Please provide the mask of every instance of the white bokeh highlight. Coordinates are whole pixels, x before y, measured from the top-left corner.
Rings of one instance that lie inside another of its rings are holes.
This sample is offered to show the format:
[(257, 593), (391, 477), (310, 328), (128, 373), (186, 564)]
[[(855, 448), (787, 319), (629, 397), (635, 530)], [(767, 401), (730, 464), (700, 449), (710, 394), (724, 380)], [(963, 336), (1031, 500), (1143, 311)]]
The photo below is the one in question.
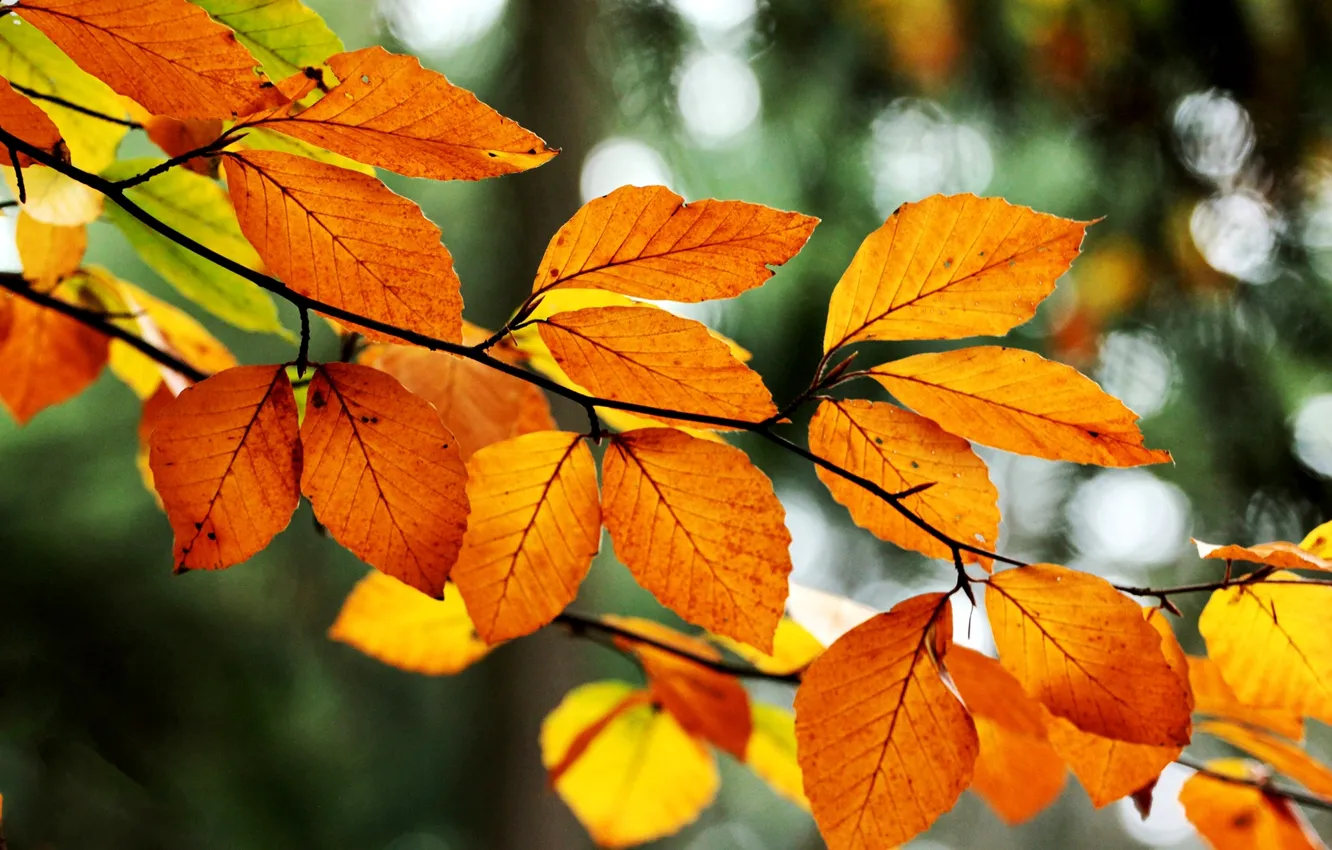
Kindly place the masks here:
[(982, 133), (973, 127), (955, 122), (947, 111), (933, 101), (903, 98), (892, 103), (873, 122), (865, 154), (867, 167), (873, 183), (873, 196), (877, 211), (886, 217), (903, 202), (915, 201), (935, 193), (983, 192), (993, 178), (994, 162), (990, 146)]
[(1077, 486), (1066, 508), (1071, 542), (1084, 557), (1130, 573), (1171, 562), (1179, 556), (1189, 541), (1190, 505), (1188, 498), (1180, 488), (1143, 469), (1100, 471)]
[(448, 55), (479, 41), (494, 28), (506, 10), (508, 0), (380, 0), (379, 13), (392, 34), (412, 51), (423, 54)]
[(679, 71), (677, 83), (677, 105), (685, 128), (691, 139), (702, 147), (717, 147), (736, 140), (756, 123), (761, 111), (761, 93), (758, 79), (747, 63), (730, 53), (700, 50), (686, 58)]
[(646, 186), (651, 185), (664, 185), (673, 188), (674, 178), (663, 157), (655, 148), (639, 140), (617, 136), (603, 140), (588, 153), (583, 163), (580, 178), (580, 194), (584, 203), (607, 194), (624, 185)]
[(1154, 789), (1151, 813), (1146, 819), (1141, 818), (1131, 799), (1125, 798), (1115, 804), (1120, 823), (1126, 833), (1141, 844), (1153, 847), (1175, 847), (1189, 842), (1189, 846), (1200, 846), (1191, 840), (1195, 838), (1196, 831), (1187, 818), (1183, 807), (1179, 800), (1179, 794), (1185, 781), (1193, 774), (1192, 770), (1176, 764), (1170, 764), (1161, 774)]
[(1277, 273), (1274, 257), (1282, 225), (1279, 215), (1263, 197), (1248, 189), (1215, 195), (1196, 204), (1190, 218), (1190, 232), (1195, 244), (1207, 263), (1218, 271), (1249, 283), (1260, 284), (1272, 280)]
[(1160, 411), (1166, 404), (1175, 380), (1174, 362), (1170, 354), (1151, 332), (1115, 331), (1108, 335), (1101, 345), (1098, 363), (1094, 377), (1104, 390), (1120, 400), (1141, 418), (1148, 418)]
[(1240, 174), (1254, 149), (1256, 139), (1252, 121), (1247, 111), (1227, 93), (1214, 90), (1190, 93), (1177, 103), (1173, 116), (1173, 129), (1181, 161), (1195, 174), (1218, 185), (1226, 185)]
[(1308, 467), (1322, 476), (1332, 478), (1332, 394), (1323, 394), (1312, 397), (1302, 404), (1295, 417), (1293, 425), (1293, 438), (1295, 455)]

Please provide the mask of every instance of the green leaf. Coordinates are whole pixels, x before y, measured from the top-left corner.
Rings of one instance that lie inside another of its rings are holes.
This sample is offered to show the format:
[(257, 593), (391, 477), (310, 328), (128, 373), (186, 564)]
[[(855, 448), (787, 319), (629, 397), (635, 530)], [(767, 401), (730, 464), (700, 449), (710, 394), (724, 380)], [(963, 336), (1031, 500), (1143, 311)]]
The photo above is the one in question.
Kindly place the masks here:
[(193, 0), (217, 21), (233, 29), (242, 43), (260, 61), (264, 73), (276, 80), (282, 80), (308, 66), (320, 66), (329, 56), (345, 51), (342, 42), (328, 27), (319, 15), (298, 0)]
[[(255, 285), (201, 257), (152, 230), (109, 199), (103, 215), (124, 234), (144, 262), (187, 297), (221, 319), (246, 330), (272, 332), (291, 337), (278, 320), (276, 308), (269, 294)], [(125, 192), (128, 198), (151, 215), (199, 243), (251, 269), (259, 269), (263, 263), (242, 234), (224, 188), (211, 179), (177, 167)], [(119, 160), (101, 174), (106, 180), (118, 181), (137, 175), (164, 161), (159, 158)]]
[[(89, 109), (116, 116), (126, 116), (126, 108), (119, 96), (103, 83), (81, 69), (34, 26), (12, 14), (0, 20), (0, 75), (12, 83), (44, 94), (55, 95)], [(120, 142), (127, 131), (126, 127), (94, 118), (44, 100), (36, 100), (36, 104), (50, 117), (59, 129), (70, 151), (73, 164), (94, 172), (113, 163)]]

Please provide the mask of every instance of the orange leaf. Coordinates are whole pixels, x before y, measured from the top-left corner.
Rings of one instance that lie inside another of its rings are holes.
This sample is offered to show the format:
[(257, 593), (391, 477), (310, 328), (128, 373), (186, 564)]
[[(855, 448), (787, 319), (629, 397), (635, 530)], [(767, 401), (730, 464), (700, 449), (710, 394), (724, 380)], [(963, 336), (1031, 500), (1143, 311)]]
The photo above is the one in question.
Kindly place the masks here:
[(245, 366), (228, 369), (186, 390), (158, 413), (150, 440), (150, 464), (155, 485), (173, 529), (175, 570), (220, 569), (243, 562), (266, 547), (275, 535), (287, 526), (298, 503), (302, 459), (296, 403), (284, 366)]
[(1257, 563), (1288, 570), (1302, 569), (1307, 570), (1332, 571), (1332, 561), (1316, 555), (1292, 542), (1279, 541), (1246, 547), (1237, 545), (1216, 545), (1193, 539), (1200, 557), (1205, 559), (1234, 560)]
[(298, 105), (282, 106), (243, 118), (237, 126), (264, 126), (359, 161), (415, 177), (473, 180), (522, 171), (538, 166), (556, 155), (541, 139), (479, 101), (473, 94), (449, 83), (442, 74), (422, 68), (416, 57), (391, 54), (378, 46), (332, 56), (327, 62), (341, 82), (316, 103), (302, 110)]
[(1046, 735), (1045, 716), (1039, 704), (1028, 695), (1014, 676), (998, 661), (966, 647), (954, 646), (949, 648), (945, 666), (969, 713), (974, 716), (988, 718), (1006, 730), (1042, 741)]
[(71, 226), (52, 225), (38, 220), (20, 210), (16, 224), (15, 239), (25, 279), (41, 292), (51, 291), (57, 283), (78, 271), (87, 247), (87, 231), (85, 225)]
[(1133, 793), (1156, 780), (1164, 769), (1180, 755), (1182, 748), (1178, 746), (1158, 746), (1130, 743), (1082, 731), (1064, 718), (1051, 717), (1048, 731), (1049, 743), (1072, 770), (1087, 793), (1094, 807), (1099, 808)]
[[(224, 156), (229, 189), (242, 231), (274, 274), (299, 293), (369, 318), (453, 342), (461, 341), (462, 300), (451, 257), (440, 241), (440, 230), (425, 217), (416, 204), (390, 191), (378, 178), (290, 154), (250, 150)], [(368, 332), (371, 339), (384, 339), (382, 334)]]
[(1328, 628), (1328, 613), (1332, 608), (1332, 588), (1302, 581), (1295, 573), (1275, 572), (1267, 581), (1215, 591), (1199, 618), (1198, 628), (1220, 673), (1241, 703), (1259, 708), (1280, 709), (1332, 723), (1332, 632)]
[(785, 514), (768, 478), (737, 448), (695, 438), (673, 429), (655, 428), (626, 432), (613, 438), (603, 459), (603, 515), (618, 557), (661, 603), (694, 624), (770, 652), (787, 593), (787, 577), (792, 568)]
[(796, 255), (808, 239), (819, 220), (800, 214), (737, 201), (702, 200), (686, 205), (681, 197), (663, 186), (624, 186), (583, 206), (553, 237), (541, 262), (533, 288), (534, 295), (558, 287), (598, 288), (638, 297), (688, 302), (731, 297), (763, 284), (773, 274), (769, 267), (783, 264)]
[[(6, 131), (33, 146), (67, 161), (69, 153), (58, 128), (42, 109), (14, 89), (8, 80), (0, 77), (0, 125)], [(17, 153), (16, 161), (6, 152), (0, 159), (4, 166), (26, 168), (34, 163), (28, 154)]]
[(1023, 685), (1055, 715), (1064, 717), (1085, 731), (1122, 741), (1163, 746), (1189, 742), (1190, 702), (1186, 686), (1164, 657), (1160, 635), (1144, 620), (1140, 609), (1101, 578), (1055, 565), (1039, 564), (1005, 571), (988, 580), (987, 609), (1001, 661)]
[(872, 368), (869, 374), (907, 406), (943, 425), (948, 431), (976, 442), (1022, 454), (1052, 459), (1119, 467), (1170, 461), (1169, 452), (1146, 449), (1133, 412), (1074, 369), (1024, 350), (988, 346), (917, 355)]
[(308, 391), (306, 413), (300, 432), (306, 455), (300, 490), (308, 497), (318, 519), (340, 543), (370, 565), (438, 599), (461, 546), (467, 518), (466, 473), (455, 441), (428, 403), (410, 393), (389, 375), (366, 366), (330, 362), (317, 367)]
[[(1290, 802), (1254, 787), (1198, 773), (1189, 778), (1180, 791), (1179, 799), (1189, 820), (1215, 850), (1325, 850), (1325, 846)], [(1257, 779), (1242, 760), (1220, 760), (1207, 763), (1208, 769), (1244, 779)]]
[(1189, 656), (1188, 663), (1190, 686), (1195, 698), (1196, 710), (1201, 714), (1269, 730), (1279, 735), (1298, 741), (1303, 737), (1303, 721), (1299, 714), (1290, 710), (1257, 708), (1240, 702), (1222, 676), (1217, 664), (1209, 658)]
[[(747, 692), (735, 677), (709, 668), (644, 642), (617, 635), (614, 640), (617, 646), (636, 655), (648, 677), (653, 699), (673, 715), (685, 730), (706, 740), (743, 761), (753, 726), (750, 703)], [(640, 618), (607, 615), (606, 622), (692, 655), (716, 661), (721, 659), (720, 653), (705, 641), (688, 636), (656, 622)]]
[[(224, 122), (219, 118), (196, 119), (179, 119), (166, 116), (150, 116), (143, 123), (147, 137), (170, 157), (177, 157), (201, 148), (220, 138), (224, 130)], [(211, 177), (216, 177), (216, 158), (199, 156), (182, 163), (182, 167), (199, 174)]]
[(153, 114), (200, 118), (227, 118), (263, 95), (262, 78), (255, 73), (256, 62), (230, 29), (213, 21), (204, 10), (186, 0), (142, 0), (130, 6), (119, 0), (23, 0), (19, 13), (52, 40), (81, 67), (119, 93), (132, 98)]
[(889, 847), (913, 838), (952, 806), (970, 782), (979, 744), (970, 716), (939, 675), (936, 662), (948, 652), (953, 625), (946, 596), (928, 593), (908, 600), (848, 632), (809, 666), (795, 699), (798, 757), (815, 820), (830, 850)]
[[(6, 297), (0, 301), (0, 313), (8, 317), (0, 320), (0, 330), (8, 330), (0, 338), (0, 399), (20, 424), (24, 424), (43, 409), (74, 397), (91, 384), (100, 374), (108, 359), (108, 337), (72, 319), (19, 297)], [(58, 295), (63, 288), (53, 291)]]
[(833, 292), (823, 344), (825, 353), (859, 340), (945, 339), (1002, 334), (1032, 317), (1038, 304), (1053, 291), (1056, 279), (1065, 272), (1078, 253), (1088, 222), (1071, 221), (1012, 205), (999, 198), (980, 198), (968, 194), (948, 196), (937, 195), (899, 207), (880, 228), (866, 238)]
[[(894, 494), (926, 483), (933, 486), (902, 500), (903, 507), (954, 539), (993, 549), (998, 538), (999, 522), (998, 495), (984, 464), (965, 440), (948, 433), (931, 421), (886, 403), (824, 400), (810, 422), (809, 450)], [(847, 507), (855, 523), (883, 539), (936, 558), (950, 558), (952, 549), (922, 530), (877, 495), (819, 466), (815, 471), (837, 502)], [(974, 554), (962, 553), (965, 560), (976, 562)]]
[(532, 384), (457, 355), (409, 346), (377, 346), (368, 349), (361, 359), (361, 363), (383, 370), (397, 379), (410, 391), (432, 403), (444, 424), (455, 436), (464, 461), (483, 447), (529, 433), (556, 429), (544, 391)]
[(692, 413), (759, 422), (778, 412), (760, 376), (738, 360), (725, 343), (711, 336), (703, 324), (648, 306), (591, 308), (556, 314), (538, 325), (541, 338), (568, 377), (597, 397)]
[(1317, 760), (1291, 741), (1264, 731), (1249, 728), (1239, 724), (1223, 721), (1210, 721), (1200, 724), (1199, 731), (1214, 736), (1242, 750), (1266, 763), (1280, 773), (1298, 782), (1314, 794), (1332, 801), (1332, 770)]
[(459, 593), (452, 587), (447, 588), (443, 599), (431, 599), (393, 578), (377, 571), (370, 571), (355, 587), (346, 599), (335, 622), (329, 631), (330, 639), (345, 643), (384, 663), (407, 671), (430, 675), (452, 675), (462, 671), (486, 655), (491, 647), (478, 638)]
[(481, 449), (467, 463), (467, 497), (471, 507), (464, 544), (452, 575), (484, 640), (494, 643), (531, 633), (552, 621), (575, 597), (599, 547), (601, 526), (595, 462), (581, 434), (548, 431), (526, 435)]

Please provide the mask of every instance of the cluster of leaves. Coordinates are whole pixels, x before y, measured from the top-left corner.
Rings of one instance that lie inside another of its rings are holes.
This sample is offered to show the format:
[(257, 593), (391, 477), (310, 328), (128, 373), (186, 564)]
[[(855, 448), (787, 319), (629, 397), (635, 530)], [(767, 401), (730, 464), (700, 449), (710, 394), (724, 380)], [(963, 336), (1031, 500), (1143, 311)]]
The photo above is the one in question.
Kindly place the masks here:
[[(1030, 318), (1077, 254), (1088, 224), (964, 194), (905, 205), (865, 239), (832, 294), (821, 360), (808, 390), (780, 409), (736, 343), (644, 301), (728, 299), (763, 284), (811, 238), (816, 219), (744, 202), (684, 200), (663, 187), (625, 187), (585, 205), (552, 238), (527, 298), (494, 334), (465, 323), (458, 279), (437, 227), (374, 176), (374, 167), (439, 180), (488, 178), (536, 167), (555, 155), (543, 141), (414, 60), (375, 48), (351, 52), (299, 1), (147, 0), (128, 8), (109, 0), (19, 0), (0, 34), (0, 138), (17, 198), (23, 275), (0, 278), (0, 398), (20, 422), (86, 388), (107, 364), (143, 399), (144, 470), (173, 528), (176, 571), (222, 569), (249, 559), (286, 527), (303, 494), (331, 536), (375, 569), (350, 596), (331, 634), (405, 670), (456, 673), (499, 644), (558, 622), (631, 655), (646, 673), (646, 688), (605, 681), (576, 688), (546, 720), (539, 742), (553, 784), (601, 845), (630, 846), (679, 829), (710, 803), (718, 783), (714, 749), (743, 761), (813, 815), (831, 848), (895, 846), (928, 828), (970, 786), (1012, 823), (1032, 817), (1058, 797), (1070, 767), (1098, 806), (1131, 794), (1146, 807), (1154, 780), (1200, 730), (1248, 752), (1324, 800), (1332, 800), (1332, 774), (1300, 749), (1304, 716), (1332, 722), (1332, 647), (1319, 622), (1332, 586), (1290, 571), (1329, 571), (1327, 526), (1300, 545), (1203, 548), (1228, 566), (1222, 581), (1181, 588), (1125, 589), (1057, 564), (1027, 565), (998, 553), (998, 495), (972, 443), (1052, 459), (1117, 467), (1166, 462), (1170, 455), (1146, 447), (1132, 412), (1073, 369), (1020, 350), (978, 345), (852, 369), (851, 344), (1001, 335)], [(747, 430), (807, 459), (854, 521), (881, 539), (954, 564), (957, 583), (876, 614), (819, 596), (821, 641), (795, 620), (785, 514), (768, 478), (722, 435)], [(1321, 847), (1256, 764), (1228, 761), (1208, 766), (1185, 787), (1184, 805), (1215, 847)], [(190, 316), (83, 260), (87, 223), (100, 215), (120, 229), (150, 267), (205, 310), (244, 329), (282, 334), (272, 293), (301, 308), (300, 351), (291, 363), (243, 366)], [(664, 605), (708, 633), (692, 637), (651, 622), (568, 613), (606, 527), (620, 562)], [(999, 658), (952, 645), (952, 597), (983, 590)], [(1210, 657), (1185, 657), (1164, 616), (1174, 593), (1211, 591), (1201, 624)], [(347, 355), (341, 362), (309, 363), (309, 310), (337, 322)], [(799, 683), (793, 711), (750, 702), (744, 676)], [(142, 128), (170, 159), (115, 161), (125, 128)], [(590, 417), (586, 433), (557, 429), (546, 393), (580, 402)], [(902, 405), (825, 394), (858, 378), (877, 382)], [(806, 449), (776, 432), (808, 404), (814, 404)], [(1123, 590), (1161, 602), (1143, 610)], [(1263, 566), (1233, 576), (1234, 560)]]

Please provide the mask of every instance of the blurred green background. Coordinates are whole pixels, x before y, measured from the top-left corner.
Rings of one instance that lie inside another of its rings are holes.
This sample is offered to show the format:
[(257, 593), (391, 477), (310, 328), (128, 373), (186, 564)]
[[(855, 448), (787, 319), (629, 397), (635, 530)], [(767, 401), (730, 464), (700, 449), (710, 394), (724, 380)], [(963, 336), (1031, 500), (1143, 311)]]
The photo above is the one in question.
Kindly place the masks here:
[[(939, 191), (991, 194), (1067, 217), (1103, 217), (1056, 295), (1010, 340), (1083, 368), (1142, 415), (1150, 444), (1173, 451), (1175, 466), (1108, 472), (987, 452), (1006, 513), (1001, 550), (1141, 584), (1207, 580), (1218, 568), (1193, 556), (1189, 535), (1220, 543), (1296, 539), (1332, 512), (1332, 5), (1320, 0), (383, 0), (312, 0), (351, 49), (377, 43), (414, 54), (563, 150), (551, 164), (529, 174), (465, 185), (386, 178), (438, 222), (462, 276), (470, 320), (495, 327), (524, 294), (547, 239), (582, 201), (625, 183), (665, 183), (688, 198), (742, 198), (822, 217), (809, 247), (766, 286), (733, 302), (680, 308), (745, 344), (779, 401), (803, 389), (817, 360), (826, 300), (859, 241), (899, 204)], [(636, 678), (635, 668), (603, 649), (551, 630), (502, 648), (458, 678), (432, 679), (392, 670), (324, 636), (363, 565), (316, 532), (307, 507), (266, 553), (225, 573), (170, 576), (170, 533), (133, 464), (138, 401), (108, 374), (78, 400), (42, 414), (23, 430), (0, 418), (0, 782), (7, 834), (14, 848), (586, 848), (586, 835), (545, 783), (535, 740), (540, 720), (572, 685), (606, 676)], [(798, 581), (881, 607), (950, 581), (950, 568), (897, 550), (854, 528), (804, 465), (740, 439), (772, 477), (788, 509)], [(1169, 770), (1147, 824), (1120, 803), (1095, 813), (1072, 779), (1061, 803), (1025, 827), (1006, 829), (970, 794), (913, 848), (1200, 847), (1172, 798), (1187, 771)], [(701, 819), (662, 848), (772, 850), (822, 847), (809, 819), (723, 755), (723, 793)], [(666, 616), (614, 561), (607, 543), (578, 604), (582, 609)], [(116, 230), (94, 224), (90, 259), (181, 303), (139, 263)], [(205, 322), (247, 363), (292, 357), (283, 343)], [(1193, 624), (1202, 598), (1185, 600), (1177, 630), (1190, 651), (1203, 651)], [(958, 613), (958, 639), (985, 647), (985, 619)], [(932, 345), (861, 345), (865, 365)], [(1332, 756), (1327, 729), (1311, 724), (1312, 751)], [(314, 354), (336, 358), (336, 340), (321, 335)], [(757, 696), (784, 704), (790, 691), (763, 687)], [(13, 266), (10, 217), (0, 247)], [(122, 153), (150, 153), (133, 133)], [(555, 407), (567, 423), (581, 425), (579, 410)], [(1199, 756), (1225, 754), (1221, 745), (1198, 744)]]

